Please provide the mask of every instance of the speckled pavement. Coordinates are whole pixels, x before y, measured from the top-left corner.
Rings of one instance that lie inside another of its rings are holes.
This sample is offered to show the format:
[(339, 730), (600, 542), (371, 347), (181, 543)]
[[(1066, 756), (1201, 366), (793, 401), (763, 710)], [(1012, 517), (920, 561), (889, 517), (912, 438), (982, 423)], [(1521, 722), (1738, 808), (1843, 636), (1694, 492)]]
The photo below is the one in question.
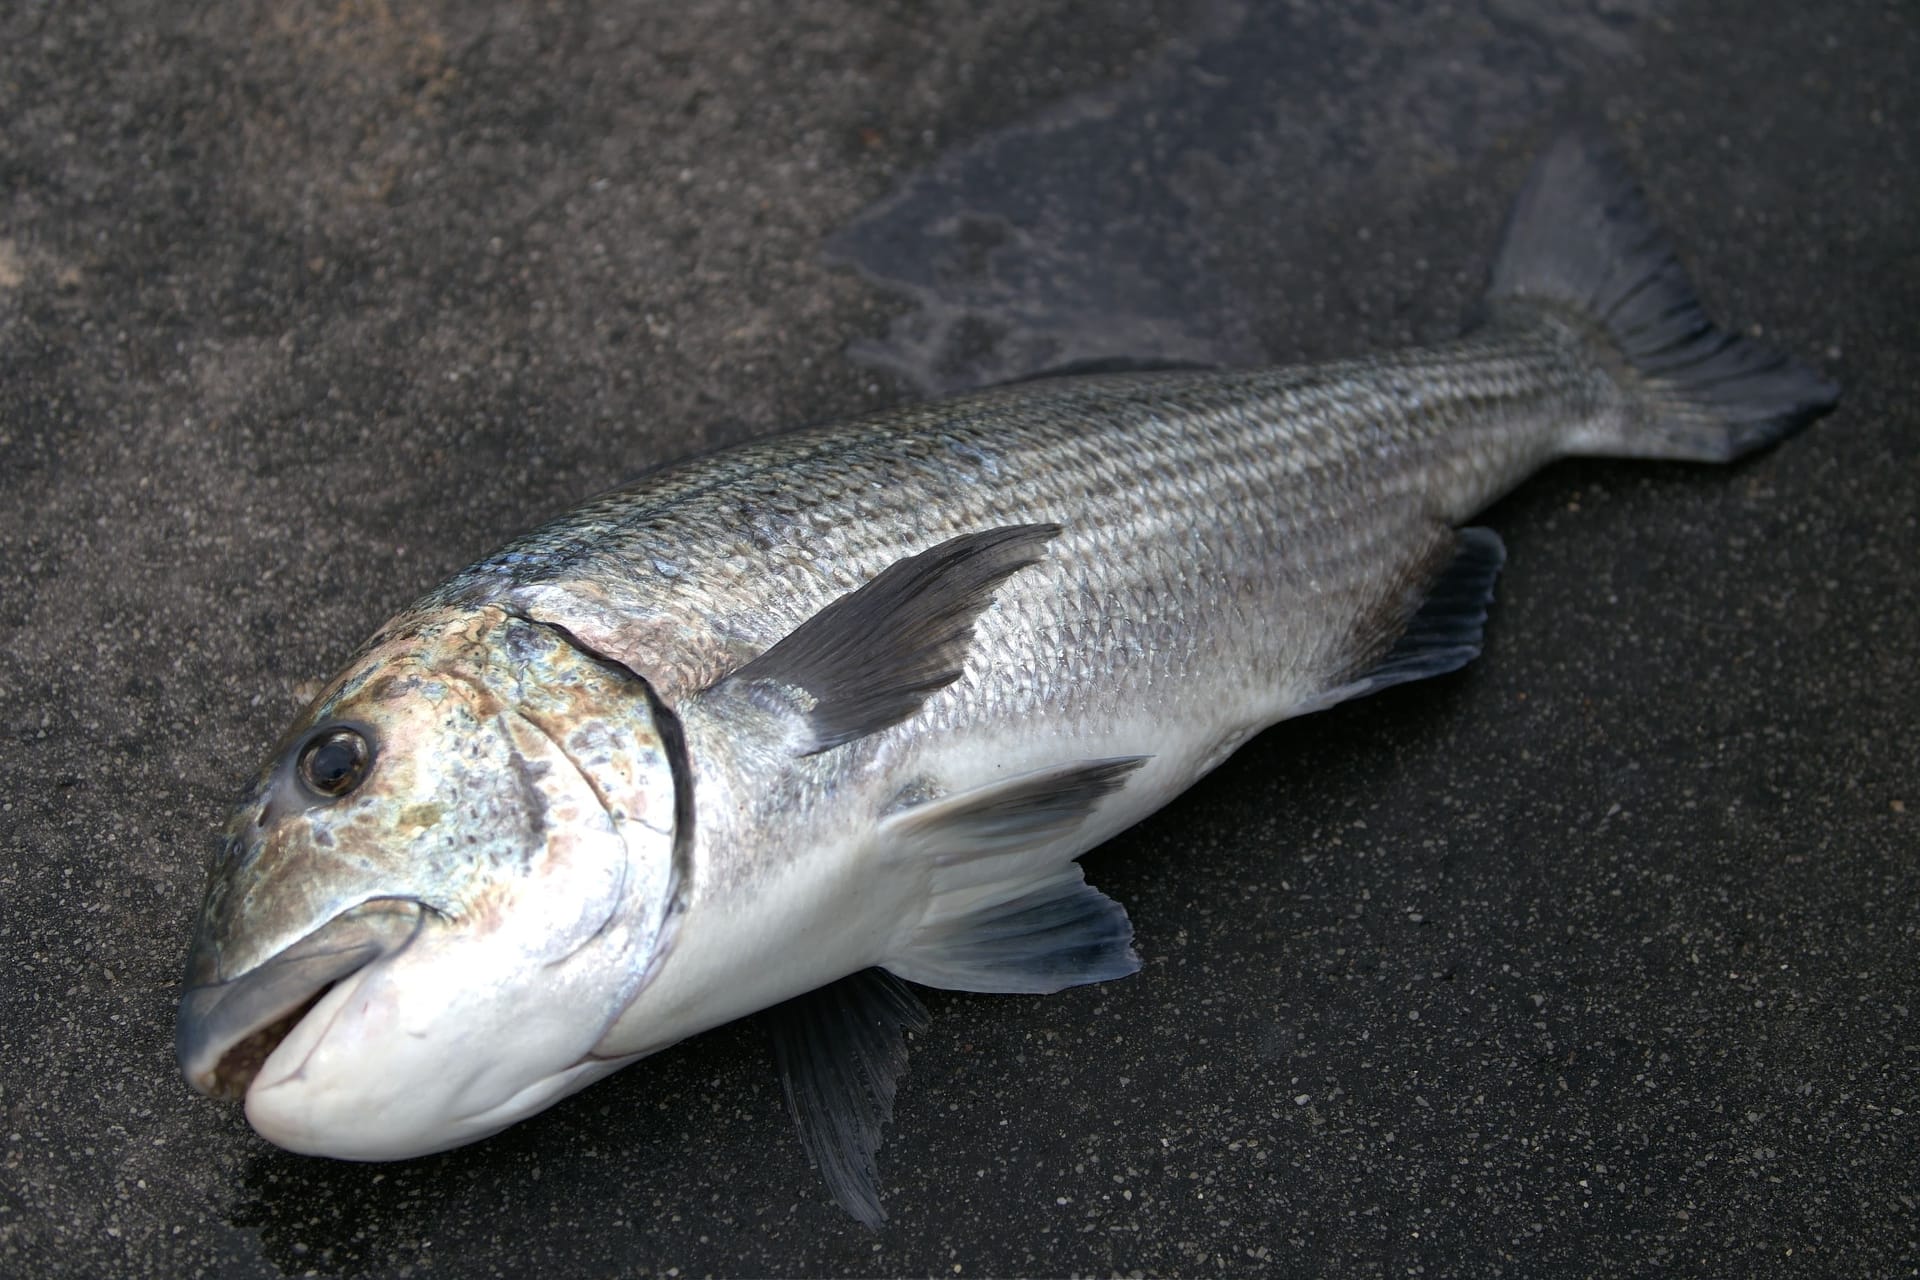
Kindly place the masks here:
[[(1578, 0), (1177, 5), (1156, 0), (630, 5), (15, 2), (0, 11), (0, 1263), (6, 1276), (703, 1275), (1917, 1275), (1920, 1265), (1920, 341), (1920, 15), (1909, 4)], [(1091, 354), (1299, 360), (1448, 335), (1470, 314), (1508, 201), (1534, 149), (1573, 116), (1604, 119), (1639, 171), (1714, 312), (1827, 367), (1846, 388), (1838, 413), (1734, 470), (1603, 462), (1560, 464), (1487, 515), (1511, 548), (1484, 658), (1467, 671), (1270, 731), (1176, 804), (1089, 859), (1091, 879), (1130, 908), (1145, 969), (1132, 980), (1040, 1000), (934, 994), (881, 1161), (891, 1222), (874, 1235), (829, 1204), (792, 1135), (756, 1029), (734, 1026), (644, 1062), (491, 1142), (398, 1166), (332, 1164), (278, 1152), (177, 1078), (171, 1005), (212, 831), (296, 701), (391, 610), (511, 534), (657, 461), (799, 423)]]

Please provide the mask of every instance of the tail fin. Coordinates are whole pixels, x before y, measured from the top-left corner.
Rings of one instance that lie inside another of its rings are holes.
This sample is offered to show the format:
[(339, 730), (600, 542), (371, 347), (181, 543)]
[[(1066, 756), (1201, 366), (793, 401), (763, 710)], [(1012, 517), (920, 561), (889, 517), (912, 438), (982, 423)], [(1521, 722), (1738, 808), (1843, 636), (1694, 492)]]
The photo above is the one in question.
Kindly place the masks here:
[(1725, 462), (1779, 440), (1834, 407), (1838, 385), (1782, 353), (1714, 325), (1701, 306), (1634, 181), (1610, 144), (1577, 132), (1561, 137), (1539, 158), (1515, 204), (1492, 280), (1490, 299), (1529, 302), (1575, 313), (1602, 328), (1630, 369), (1623, 377), (1628, 411), (1596, 421), (1568, 443), (1570, 453)]

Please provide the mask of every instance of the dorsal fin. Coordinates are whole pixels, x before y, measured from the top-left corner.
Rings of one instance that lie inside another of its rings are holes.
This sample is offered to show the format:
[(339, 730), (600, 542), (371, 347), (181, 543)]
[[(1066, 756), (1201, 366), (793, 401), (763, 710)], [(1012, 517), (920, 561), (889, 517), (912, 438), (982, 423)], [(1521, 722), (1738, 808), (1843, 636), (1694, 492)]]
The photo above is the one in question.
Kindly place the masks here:
[(1078, 359), (1011, 378), (997, 385), (1014, 386), (1044, 380), (1117, 374), (1183, 372), (1194, 373), (1219, 372), (1220, 366), (1216, 363), (1173, 357), (1102, 356)]
[(1009, 576), (1041, 559), (1043, 545), (1061, 531), (1058, 524), (1041, 523), (1001, 527), (957, 537), (893, 564), (864, 585), (832, 602), (766, 651), (712, 688), (717, 694), (725, 687), (799, 691), (806, 696), (796, 709), (805, 720), (795, 754), (815, 754), (885, 729), (915, 714), (926, 698), (960, 676), (976, 619), (991, 603), (994, 590)]

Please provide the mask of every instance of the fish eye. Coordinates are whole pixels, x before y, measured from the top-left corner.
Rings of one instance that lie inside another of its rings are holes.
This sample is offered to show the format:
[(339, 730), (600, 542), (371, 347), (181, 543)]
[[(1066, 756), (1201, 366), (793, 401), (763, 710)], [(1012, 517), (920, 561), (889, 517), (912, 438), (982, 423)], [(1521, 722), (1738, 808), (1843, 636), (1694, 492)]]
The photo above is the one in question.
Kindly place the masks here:
[(351, 728), (338, 727), (318, 733), (301, 748), (297, 762), (297, 773), (304, 787), (321, 798), (338, 798), (353, 790), (364, 778), (371, 760), (371, 748), (365, 736)]

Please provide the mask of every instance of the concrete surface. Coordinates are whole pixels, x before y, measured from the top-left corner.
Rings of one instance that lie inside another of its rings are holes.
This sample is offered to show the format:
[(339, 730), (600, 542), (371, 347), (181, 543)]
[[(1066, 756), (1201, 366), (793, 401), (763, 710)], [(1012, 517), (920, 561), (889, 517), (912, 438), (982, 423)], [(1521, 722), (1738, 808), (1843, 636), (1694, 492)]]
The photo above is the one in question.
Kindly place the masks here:
[[(1193, 6), (1155, 0), (637, 5), (18, 1), (0, 10), (0, 1261), (7, 1275), (1691, 1274), (1906, 1275), (1920, 1267), (1920, 597), (1920, 387), (1914, 334), (1920, 310), (1920, 18), (1909, 4), (1590, 0)], [(540, 517), (665, 457), (1106, 346), (1293, 360), (1448, 334), (1468, 312), (1526, 156), (1575, 112), (1612, 122), (1716, 310), (1833, 369), (1847, 393), (1832, 419), (1736, 471), (1586, 462), (1559, 466), (1490, 514), (1513, 552), (1484, 659), (1467, 673), (1269, 732), (1183, 800), (1093, 858), (1093, 880), (1130, 907), (1146, 968), (1135, 980), (1043, 1000), (935, 995), (882, 1161), (892, 1222), (876, 1237), (829, 1205), (791, 1135), (759, 1039), (737, 1026), (669, 1052), (482, 1146), (393, 1167), (324, 1163), (276, 1152), (176, 1078), (170, 1045), (173, 991), (212, 830), (311, 680), (412, 595)]]

